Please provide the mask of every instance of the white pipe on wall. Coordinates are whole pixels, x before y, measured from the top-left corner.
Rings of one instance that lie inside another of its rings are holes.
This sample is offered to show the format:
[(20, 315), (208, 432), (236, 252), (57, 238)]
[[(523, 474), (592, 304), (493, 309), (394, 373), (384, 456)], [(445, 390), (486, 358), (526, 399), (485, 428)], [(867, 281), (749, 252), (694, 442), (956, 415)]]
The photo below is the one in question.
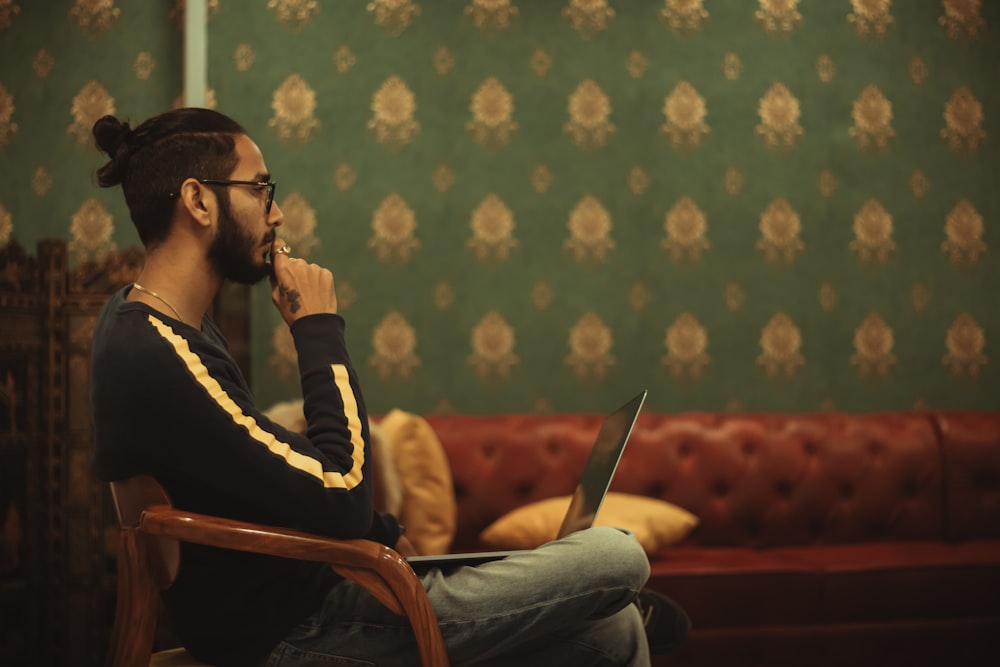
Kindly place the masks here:
[(207, 19), (206, 0), (186, 0), (185, 7), (184, 52), (184, 93), (185, 105), (191, 107), (204, 107), (206, 103), (207, 79)]

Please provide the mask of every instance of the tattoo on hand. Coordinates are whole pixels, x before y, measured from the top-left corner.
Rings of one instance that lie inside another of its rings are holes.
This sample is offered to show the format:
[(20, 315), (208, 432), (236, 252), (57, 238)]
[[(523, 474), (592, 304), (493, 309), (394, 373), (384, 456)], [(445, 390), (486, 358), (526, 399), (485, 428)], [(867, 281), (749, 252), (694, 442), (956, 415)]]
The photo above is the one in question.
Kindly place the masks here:
[(293, 289), (289, 289), (279, 284), (279, 294), (289, 301), (289, 309), (292, 314), (296, 313), (301, 308), (300, 295), (298, 291)]

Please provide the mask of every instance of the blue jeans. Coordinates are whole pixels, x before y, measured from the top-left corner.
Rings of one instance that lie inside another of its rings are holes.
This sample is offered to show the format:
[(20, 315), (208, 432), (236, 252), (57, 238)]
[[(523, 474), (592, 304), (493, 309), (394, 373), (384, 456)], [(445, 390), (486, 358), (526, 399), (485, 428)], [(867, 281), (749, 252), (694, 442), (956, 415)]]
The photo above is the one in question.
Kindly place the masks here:
[[(453, 667), (464, 665), (515, 665), (519, 667), (595, 666), (647, 667), (650, 660), (645, 632), (637, 608), (631, 604), (649, 576), (649, 562), (634, 536), (616, 529), (599, 527), (581, 531), (533, 550), (474, 567), (461, 567), (446, 571), (431, 569), (422, 580), (438, 619)], [(304, 667), (308, 665), (375, 665), (382, 667), (419, 665), (419, 658), (408, 620), (391, 613), (359, 586), (345, 580), (330, 590), (323, 607), (290, 633), (272, 652), (266, 667)]]

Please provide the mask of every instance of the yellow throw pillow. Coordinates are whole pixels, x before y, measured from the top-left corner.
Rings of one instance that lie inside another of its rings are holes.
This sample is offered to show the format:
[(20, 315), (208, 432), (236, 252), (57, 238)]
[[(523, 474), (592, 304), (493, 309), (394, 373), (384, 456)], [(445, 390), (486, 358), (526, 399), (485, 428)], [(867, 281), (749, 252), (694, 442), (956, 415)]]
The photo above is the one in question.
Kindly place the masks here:
[[(607, 495), (596, 520), (596, 525), (611, 526), (628, 530), (634, 534), (648, 555), (656, 554), (664, 547), (681, 541), (699, 523), (696, 516), (677, 506), (655, 498), (612, 492)], [(539, 501), (516, 509), (498, 519), (484, 530), (480, 536), (482, 542), (491, 549), (533, 549), (555, 538), (569, 505), (570, 496), (562, 496)]]
[(397, 409), (390, 412), (380, 423), (380, 433), (383, 447), (381, 455), (393, 462), (402, 488), (402, 501), (398, 517), (407, 530), (406, 536), (420, 554), (446, 554), (453, 540), (456, 527), (456, 504), (450, 466), (438, 437), (426, 420), (420, 416)]

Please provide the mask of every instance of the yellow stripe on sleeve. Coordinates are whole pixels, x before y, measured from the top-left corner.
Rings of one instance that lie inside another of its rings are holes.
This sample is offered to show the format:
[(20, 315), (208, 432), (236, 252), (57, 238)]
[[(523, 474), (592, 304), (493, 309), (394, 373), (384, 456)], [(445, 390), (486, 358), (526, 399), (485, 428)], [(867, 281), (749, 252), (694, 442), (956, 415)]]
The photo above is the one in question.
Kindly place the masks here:
[(159, 319), (150, 314), (149, 321), (165, 340), (169, 343), (196, 380), (206, 391), (216, 404), (237, 424), (243, 427), (253, 439), (265, 446), (269, 451), (281, 458), (291, 467), (304, 472), (321, 481), (325, 488), (338, 488), (350, 491), (363, 480), (362, 468), (365, 458), (365, 454), (361, 420), (357, 400), (350, 383), (346, 366), (338, 364), (331, 365), (335, 384), (341, 395), (352, 446), (352, 468), (345, 474), (324, 470), (321, 461), (296, 451), (288, 444), (260, 427), (252, 416), (245, 414), (239, 406), (225, 391), (215, 378), (211, 376), (199, 357), (191, 351), (187, 341)]

